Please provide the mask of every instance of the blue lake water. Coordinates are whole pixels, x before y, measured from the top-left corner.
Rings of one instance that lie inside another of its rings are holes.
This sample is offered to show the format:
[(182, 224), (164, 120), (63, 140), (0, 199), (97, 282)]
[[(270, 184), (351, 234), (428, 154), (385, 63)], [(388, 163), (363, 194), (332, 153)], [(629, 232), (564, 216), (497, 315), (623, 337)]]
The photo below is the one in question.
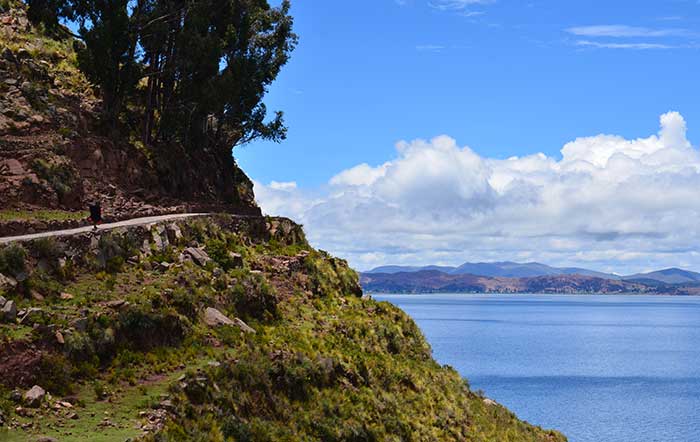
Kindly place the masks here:
[(505, 405), (523, 419), (546, 428), (555, 428), (566, 434), (571, 442), (700, 442), (700, 297), (599, 296), (499, 295), (374, 295), (375, 299), (389, 301), (400, 307), (416, 320), (433, 348), (434, 357), (441, 363), (451, 365), (468, 379), (473, 389), (482, 389), (486, 395)]

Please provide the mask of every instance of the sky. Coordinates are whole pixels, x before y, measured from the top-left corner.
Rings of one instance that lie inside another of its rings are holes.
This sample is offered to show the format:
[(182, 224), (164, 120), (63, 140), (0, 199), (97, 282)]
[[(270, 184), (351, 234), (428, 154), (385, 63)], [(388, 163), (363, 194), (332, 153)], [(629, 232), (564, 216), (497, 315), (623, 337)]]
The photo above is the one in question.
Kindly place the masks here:
[(289, 216), (304, 225), (312, 244), (344, 258), (360, 271), (384, 264), (460, 264), (466, 261), (538, 261), (553, 265), (575, 265), (622, 274), (674, 266), (700, 270), (700, 212), (699, 91), (697, 78), (700, 65), (700, 3), (696, 0), (613, 1), (415, 0), (358, 0), (354, 2), (299, 0), (291, 2), (300, 43), (264, 101), (270, 110), (284, 110), (289, 137), (281, 143), (256, 142), (234, 149), (234, 156), (255, 183), (258, 202), (267, 214)]

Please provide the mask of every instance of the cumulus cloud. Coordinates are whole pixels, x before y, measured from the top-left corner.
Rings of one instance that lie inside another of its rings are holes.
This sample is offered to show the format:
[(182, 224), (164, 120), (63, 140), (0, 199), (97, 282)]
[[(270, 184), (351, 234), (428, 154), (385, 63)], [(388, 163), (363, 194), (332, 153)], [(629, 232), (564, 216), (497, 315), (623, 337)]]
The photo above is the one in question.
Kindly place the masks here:
[(628, 139), (613, 135), (600, 135), (575, 139), (562, 147), (560, 159), (539, 153), (504, 160), (484, 157), (448, 136), (439, 136), (430, 140), (403, 141), (396, 144), (396, 157), (378, 166), (362, 164), (338, 173), (322, 189), (302, 190), (290, 185), (256, 183), (256, 195), (265, 212), (289, 216), (304, 224), (310, 239), (315, 245), (347, 258), (360, 270), (384, 263), (408, 264), (456, 264), (469, 260), (537, 260), (556, 265), (582, 265), (608, 271), (631, 272), (673, 265), (700, 268), (700, 256), (696, 246), (700, 240), (700, 154), (686, 138), (686, 122), (678, 112), (661, 115), (659, 132), (646, 138)]

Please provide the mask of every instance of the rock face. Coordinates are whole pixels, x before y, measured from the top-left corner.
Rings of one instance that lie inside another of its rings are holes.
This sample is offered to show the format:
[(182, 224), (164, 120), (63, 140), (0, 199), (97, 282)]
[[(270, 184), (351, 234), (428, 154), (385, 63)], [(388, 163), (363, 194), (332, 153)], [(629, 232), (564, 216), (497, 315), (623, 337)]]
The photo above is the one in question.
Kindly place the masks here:
[(26, 406), (32, 408), (37, 408), (41, 406), (46, 396), (46, 392), (41, 386), (35, 385), (28, 391), (24, 394), (23, 399)]

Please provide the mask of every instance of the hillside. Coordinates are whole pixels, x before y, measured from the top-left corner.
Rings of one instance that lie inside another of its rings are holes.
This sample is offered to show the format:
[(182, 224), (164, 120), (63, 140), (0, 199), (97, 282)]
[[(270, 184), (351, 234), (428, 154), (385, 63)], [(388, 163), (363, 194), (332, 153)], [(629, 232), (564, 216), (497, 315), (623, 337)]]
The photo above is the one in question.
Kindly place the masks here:
[(469, 274), (450, 274), (435, 270), (425, 270), (410, 272), (388, 273), (362, 273), (360, 279), (363, 289), (371, 293), (540, 293), (563, 294), (643, 294), (666, 295), (696, 295), (700, 293), (700, 282), (667, 283), (653, 278), (611, 279), (575, 274), (566, 274), (519, 278), (481, 276)]
[(15, 0), (0, 1), (0, 155), (0, 236), (74, 225), (83, 217), (87, 204), (95, 200), (101, 201), (108, 219), (120, 219), (172, 212), (213, 210), (260, 215), (252, 191), (252, 183), (238, 167), (231, 156), (216, 156), (212, 152), (187, 150), (175, 143), (144, 145), (128, 129), (106, 130), (100, 115), (102, 100), (99, 93), (78, 68), (75, 48), (81, 43), (71, 38), (55, 39), (28, 21), (25, 5)]
[(700, 273), (674, 268), (626, 276), (622, 279), (643, 282), (645, 281), (650, 282), (655, 282), (669, 284), (679, 284), (699, 282), (700, 280)]
[(492, 277), (467, 274), (449, 274), (438, 271), (420, 271), (403, 273), (363, 273), (360, 278), (363, 289), (371, 293), (556, 293), (563, 294), (586, 293), (652, 293), (654, 289), (638, 282), (613, 280), (581, 275), (563, 275), (541, 276), (525, 278)]
[(413, 321), (395, 307), (363, 297), (356, 274), (343, 261), (309, 248), (300, 227), (288, 220), (222, 215), (7, 245), (0, 250), (3, 320), (0, 329), (0, 422), (6, 429), (0, 440), (32, 441), (42, 434), (64, 442), (88, 440), (117, 441), (142, 437), (148, 441), (217, 440), (327, 440), (556, 441), (565, 439), (557, 433), (530, 426), (499, 405), (469, 390), (468, 383), (450, 368), (438, 365), (431, 357), (430, 348)]

